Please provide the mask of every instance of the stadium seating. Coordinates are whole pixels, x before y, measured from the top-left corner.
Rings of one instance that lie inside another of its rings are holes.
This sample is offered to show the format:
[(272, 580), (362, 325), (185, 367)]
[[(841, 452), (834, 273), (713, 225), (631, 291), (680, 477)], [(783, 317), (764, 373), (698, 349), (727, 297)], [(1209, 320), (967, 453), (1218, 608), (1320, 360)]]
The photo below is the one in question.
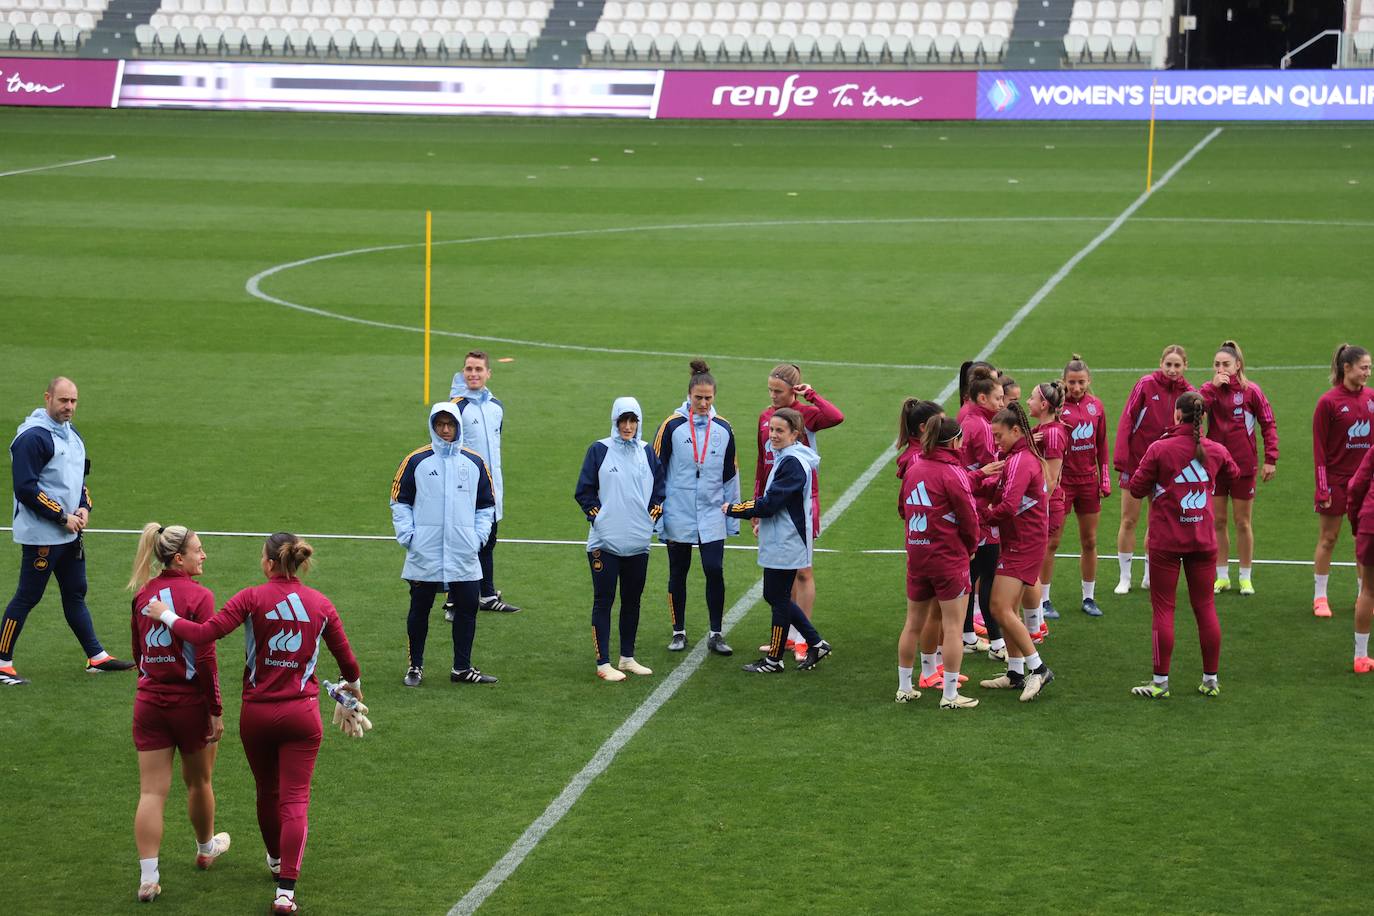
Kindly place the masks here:
[(1350, 0), (1348, 7), (1349, 17), (1350, 43), (1348, 49), (1348, 62), (1357, 65), (1369, 66), (1374, 63), (1374, 0)]
[(87, 39), (109, 0), (0, 0), (0, 50), (55, 53), (74, 53)]
[(1163, 65), (1169, 31), (1172, 4), (1162, 0), (1075, 0), (1067, 34), (1064, 39), (1065, 56), (1068, 64), (1110, 65), (1159, 68)]
[(1001, 59), (1017, 5), (1011, 0), (907, 0), (903, 2), (780, 2), (776, 0), (728, 2), (643, 2), (607, 2), (600, 21), (588, 44), (591, 63), (796, 65), (823, 64), (900, 66), (922, 64), (995, 66)]

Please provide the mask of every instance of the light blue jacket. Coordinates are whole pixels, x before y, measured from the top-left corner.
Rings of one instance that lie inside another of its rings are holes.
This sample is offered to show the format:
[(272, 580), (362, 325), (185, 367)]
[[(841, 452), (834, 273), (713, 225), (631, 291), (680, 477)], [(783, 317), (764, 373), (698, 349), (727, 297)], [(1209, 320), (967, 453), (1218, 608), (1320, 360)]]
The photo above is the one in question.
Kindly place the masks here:
[(591, 524), (587, 545), (588, 551), (604, 550), (619, 556), (637, 556), (648, 552), (655, 523), (661, 515), (664, 492), (663, 469), (652, 447), (637, 436), (630, 440), (622, 439), (616, 427), (616, 418), (625, 413), (632, 413), (642, 421), (642, 412), (635, 398), (622, 397), (615, 400), (611, 413), (611, 435), (592, 444), (587, 450), (574, 496)]
[(758, 562), (761, 567), (772, 569), (800, 569), (812, 566), (812, 476), (820, 462), (820, 456), (809, 447), (798, 442), (777, 452), (763, 495), (752, 501), (732, 505), (728, 513), (736, 518), (760, 518)]
[(475, 393), (468, 390), (461, 373), (456, 373), (452, 382), (450, 398), (459, 409), (463, 445), (476, 451), (485, 461), (493, 479), (495, 491), (495, 517), (498, 522), (503, 518), (504, 498), (501, 446), (504, 418), (504, 406), (486, 387)]
[(433, 429), (434, 418), (444, 412), (460, 423), (457, 407), (449, 402), (434, 404), (429, 417), (430, 444), (412, 452), (402, 462), (392, 483), (390, 507), (397, 541), (408, 549), (401, 577), (411, 581), (449, 583), (478, 581), (482, 576), (477, 550), (488, 540), (495, 517), (494, 489), (487, 467), (475, 450), (442, 440)]
[(59, 423), (51, 418), (44, 409), (38, 408), (20, 424), (10, 445), (13, 485), (13, 541), (23, 545), (45, 546), (71, 543), (79, 536), (57, 522), (62, 514), (72, 514), (89, 502), (84, 486), (87, 464), (84, 442), (70, 422)]
[(689, 543), (708, 543), (739, 534), (739, 520), (722, 515), (721, 506), (727, 502), (739, 502), (740, 486), (734, 434), (730, 425), (711, 408), (707, 417), (692, 414), (690, 402), (685, 402), (660, 427), (655, 438), (654, 449), (665, 469), (666, 493), (659, 533), (662, 540)]

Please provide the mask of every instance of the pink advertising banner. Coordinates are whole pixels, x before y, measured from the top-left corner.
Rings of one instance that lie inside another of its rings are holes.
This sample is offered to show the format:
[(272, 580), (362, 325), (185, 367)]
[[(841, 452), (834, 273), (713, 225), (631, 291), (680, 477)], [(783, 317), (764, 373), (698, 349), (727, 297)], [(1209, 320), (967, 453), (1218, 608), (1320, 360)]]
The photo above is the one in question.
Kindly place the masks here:
[(117, 60), (48, 59), (42, 58), (0, 58), (0, 106), (109, 107), (115, 107), (118, 100), (118, 83), (124, 62)]
[(974, 119), (976, 112), (977, 73), (971, 72), (941, 72), (749, 71), (727, 72), (665, 70), (655, 113), (656, 118), (799, 120), (881, 120)]

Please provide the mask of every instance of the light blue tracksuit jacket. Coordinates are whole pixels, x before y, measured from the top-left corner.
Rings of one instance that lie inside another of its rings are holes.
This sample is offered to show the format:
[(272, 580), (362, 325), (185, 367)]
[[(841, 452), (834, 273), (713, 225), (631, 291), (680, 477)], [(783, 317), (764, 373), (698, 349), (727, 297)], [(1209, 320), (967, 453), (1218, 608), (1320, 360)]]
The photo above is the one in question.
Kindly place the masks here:
[(48, 546), (72, 542), (79, 536), (55, 521), (62, 513), (71, 514), (83, 505), (88, 505), (84, 485), (87, 466), (84, 442), (70, 422), (59, 423), (51, 418), (43, 408), (38, 408), (20, 424), (10, 446), (14, 490), (13, 541), (21, 545)]
[(659, 533), (661, 540), (688, 543), (708, 543), (739, 534), (739, 520), (722, 515), (721, 506), (727, 502), (739, 502), (740, 486), (734, 436), (731, 426), (711, 408), (708, 417), (694, 415), (688, 400), (663, 422), (655, 438), (654, 449), (665, 469), (666, 493)]
[(587, 545), (588, 551), (604, 550), (619, 556), (635, 556), (648, 552), (655, 523), (661, 515), (664, 495), (664, 477), (662, 467), (652, 447), (637, 436), (630, 440), (622, 439), (616, 426), (616, 419), (626, 413), (632, 413), (642, 421), (643, 414), (637, 401), (630, 397), (619, 397), (614, 403), (611, 413), (611, 436), (592, 443), (585, 456), (574, 497), (591, 523)]
[(492, 477), (495, 491), (495, 519), (499, 522), (504, 516), (504, 493), (501, 446), (504, 420), (504, 405), (486, 387), (475, 393), (467, 389), (462, 373), (456, 373), (452, 382), (450, 399), (459, 409), (463, 445), (476, 451), (486, 463)]

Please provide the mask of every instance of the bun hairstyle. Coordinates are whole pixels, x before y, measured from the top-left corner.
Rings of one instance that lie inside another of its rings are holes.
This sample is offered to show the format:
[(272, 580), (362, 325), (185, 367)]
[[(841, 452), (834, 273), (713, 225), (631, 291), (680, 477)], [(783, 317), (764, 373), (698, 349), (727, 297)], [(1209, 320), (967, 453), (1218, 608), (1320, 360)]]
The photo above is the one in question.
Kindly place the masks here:
[(1206, 414), (1206, 407), (1203, 397), (1195, 391), (1190, 391), (1183, 394), (1176, 403), (1176, 408), (1179, 412), (1181, 422), (1191, 424), (1195, 446), (1194, 456), (1200, 463), (1205, 459), (1205, 453), (1201, 443), (1202, 437), (1202, 425), (1203, 419)]
[(795, 386), (801, 384), (802, 376), (799, 366), (788, 363), (776, 365), (770, 373), (770, 378), (776, 378), (785, 382), (790, 386)]
[(1024, 407), (1020, 401), (1011, 401), (994, 416), (991, 422), (1010, 427), (1019, 428), (1027, 443), (1029, 449), (1041, 463), (1043, 469), (1045, 465), (1045, 458), (1035, 441), (1029, 419)]
[(928, 424), (929, 419), (943, 414), (943, 408), (936, 402), (914, 398), (907, 398), (902, 404), (899, 420), (899, 432), (893, 447), (901, 449), (921, 436), (921, 427)]
[(921, 441), (921, 449), (923, 454), (928, 456), (941, 446), (947, 446), (962, 435), (962, 429), (955, 419), (947, 417), (940, 417), (927, 422)]
[(1065, 387), (1060, 379), (1055, 379), (1037, 385), (1035, 389), (1050, 408), (1052, 420), (1058, 420), (1062, 410), (1065, 397)]
[(968, 389), (976, 377), (984, 377), (983, 370), (991, 374), (986, 377), (994, 377), (998, 374), (993, 366), (985, 361), (968, 360), (961, 364), (959, 378), (959, 399), (961, 404), (972, 399)]
[(127, 586), (128, 590), (135, 592), (157, 575), (156, 564), (160, 563), (164, 569), (170, 566), (177, 555), (184, 552), (186, 546), (194, 532), (182, 525), (164, 526), (154, 520), (143, 527), (137, 545), (131, 578)]
[(1244, 359), (1242, 350), (1236, 341), (1227, 339), (1223, 341), (1217, 349), (1217, 353), (1225, 353), (1229, 355), (1235, 360), (1237, 367), (1235, 375), (1242, 388), (1246, 388), (1248, 384), (1244, 371)]
[(987, 364), (976, 364), (969, 370), (964, 399), (975, 403), (980, 396), (992, 394), (1003, 390), (995, 369)]
[(1160, 361), (1161, 365), (1165, 359), (1172, 354), (1177, 354), (1184, 363), (1185, 369), (1188, 365), (1188, 358), (1184, 347), (1177, 344), (1171, 344), (1164, 348), (1161, 355)]
[(710, 371), (709, 367), (703, 359), (695, 359), (690, 362), (691, 375), (688, 387), (688, 393), (699, 384), (709, 385), (714, 390), (716, 382)]
[(1073, 353), (1064, 368), (1061, 378), (1066, 378), (1070, 372), (1083, 372), (1088, 374), (1091, 381), (1091, 371), (1081, 355), (1077, 353)]
[(296, 577), (298, 572), (303, 573), (309, 570), (314, 549), (309, 543), (290, 533), (279, 532), (269, 536), (266, 540), (264, 548), (267, 557), (277, 571), (288, 577)]
[(1331, 371), (1331, 385), (1336, 386), (1343, 384), (1345, 373), (1348, 367), (1357, 363), (1370, 353), (1364, 348), (1347, 343), (1343, 343), (1336, 348), (1333, 357)]
[(802, 416), (800, 412), (792, 408), (780, 408), (772, 414), (772, 419), (782, 419), (789, 427), (795, 435), (800, 436), (804, 428), (804, 424)]

